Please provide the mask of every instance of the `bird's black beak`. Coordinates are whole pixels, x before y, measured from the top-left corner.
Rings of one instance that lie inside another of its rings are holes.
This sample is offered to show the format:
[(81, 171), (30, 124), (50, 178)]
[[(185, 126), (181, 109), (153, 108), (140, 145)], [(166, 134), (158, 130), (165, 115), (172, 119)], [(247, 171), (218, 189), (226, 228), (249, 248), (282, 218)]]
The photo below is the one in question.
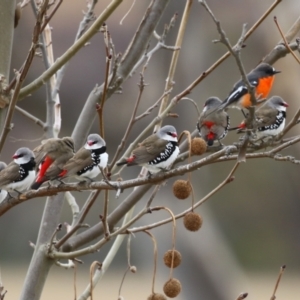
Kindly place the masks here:
[(274, 74), (281, 73), (281, 71), (276, 70), (275, 69)]

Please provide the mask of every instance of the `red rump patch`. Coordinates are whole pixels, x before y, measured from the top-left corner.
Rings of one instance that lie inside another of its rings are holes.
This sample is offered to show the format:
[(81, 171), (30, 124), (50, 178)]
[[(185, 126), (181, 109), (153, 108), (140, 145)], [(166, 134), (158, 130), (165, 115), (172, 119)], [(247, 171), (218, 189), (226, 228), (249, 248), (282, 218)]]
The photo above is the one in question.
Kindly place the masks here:
[(211, 132), (209, 132), (208, 136), (207, 134), (207, 139), (210, 140), (214, 140), (215, 136), (215, 134)]
[(135, 156), (131, 156), (133, 157), (130, 157), (127, 159), (127, 163), (131, 163), (134, 162), (134, 161), (136, 157)]
[(211, 121), (206, 121), (205, 120), (204, 124), (209, 130), (214, 124), (215, 126), (215, 123)]
[(53, 160), (48, 156), (46, 156), (42, 163), (41, 162), (40, 169), (39, 174), (38, 174), (36, 182), (41, 182), (47, 170), (53, 162)]
[(240, 129), (245, 129), (246, 128), (246, 124), (247, 123), (243, 122), (237, 127)]
[(65, 170), (61, 171), (61, 173), (57, 176), (61, 177), (65, 176), (67, 174), (67, 170)]

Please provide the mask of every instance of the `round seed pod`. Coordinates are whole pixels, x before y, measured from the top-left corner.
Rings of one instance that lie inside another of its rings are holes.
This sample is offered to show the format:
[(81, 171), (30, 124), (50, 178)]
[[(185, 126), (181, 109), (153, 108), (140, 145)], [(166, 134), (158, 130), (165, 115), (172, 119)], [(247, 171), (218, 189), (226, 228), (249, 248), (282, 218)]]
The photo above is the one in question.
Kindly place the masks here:
[(164, 292), (167, 297), (173, 298), (177, 296), (181, 291), (181, 285), (180, 281), (174, 278), (170, 278), (165, 284), (163, 288)]
[(152, 294), (146, 299), (149, 300), (167, 300), (167, 299), (163, 294), (155, 293), (153, 294)]
[[(172, 264), (172, 260), (173, 250), (168, 250), (164, 255), (164, 261), (165, 265), (171, 268)], [(173, 268), (175, 268), (180, 265), (182, 258), (180, 251), (174, 250), (174, 257), (173, 264)]]
[(198, 231), (201, 227), (203, 222), (202, 217), (198, 214), (194, 212), (188, 212), (184, 217), (183, 222), (186, 229), (190, 231)]
[(194, 155), (201, 155), (205, 153), (207, 149), (207, 144), (204, 139), (197, 137), (191, 141), (191, 154)]
[(188, 198), (192, 191), (192, 187), (189, 181), (183, 180), (176, 180), (173, 185), (173, 193), (177, 198), (182, 200)]

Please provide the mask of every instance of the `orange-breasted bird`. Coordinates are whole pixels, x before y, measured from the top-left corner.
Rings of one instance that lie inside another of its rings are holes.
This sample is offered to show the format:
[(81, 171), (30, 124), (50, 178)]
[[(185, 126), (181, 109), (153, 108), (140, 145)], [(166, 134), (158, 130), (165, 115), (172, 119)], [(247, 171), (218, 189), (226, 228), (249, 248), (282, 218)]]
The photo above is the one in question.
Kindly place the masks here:
[[(247, 79), (254, 88), (255, 97), (263, 99), (267, 97), (272, 87), (274, 80), (276, 74), (282, 72), (277, 70), (269, 64), (265, 63), (261, 63), (247, 75)], [(242, 79), (236, 83), (233, 88), (229, 95), (222, 103), (217, 110), (222, 110), (229, 106), (241, 109), (246, 108), (246, 109), (252, 106), (251, 97), (247, 87)]]

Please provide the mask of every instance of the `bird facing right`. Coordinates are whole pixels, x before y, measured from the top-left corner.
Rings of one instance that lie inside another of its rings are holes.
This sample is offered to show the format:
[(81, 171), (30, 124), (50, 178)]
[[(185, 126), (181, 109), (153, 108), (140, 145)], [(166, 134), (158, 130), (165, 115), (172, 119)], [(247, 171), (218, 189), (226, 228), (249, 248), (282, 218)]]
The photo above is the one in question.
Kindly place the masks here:
[(116, 164), (118, 166), (125, 165), (129, 166), (138, 165), (145, 167), (149, 172), (150, 174), (169, 169), (177, 157), (179, 153), (179, 149), (178, 145), (177, 134), (175, 127), (170, 125), (166, 125), (158, 130), (157, 132), (151, 135), (139, 144), (138, 147), (133, 150), (131, 155), (129, 158), (125, 158)]
[[(273, 96), (264, 103), (255, 113), (256, 120), (258, 123), (258, 127), (256, 133), (257, 138), (260, 139), (269, 136), (276, 136), (284, 129), (286, 117), (286, 109), (289, 105), (281, 97), (277, 96)], [(238, 127), (240, 130), (246, 128), (246, 123), (244, 120)]]
[(96, 134), (90, 134), (87, 139), (86, 144), (82, 148), (78, 150), (75, 154), (70, 160), (66, 162), (61, 173), (59, 174), (59, 178), (72, 177), (76, 178), (80, 181), (90, 181), (101, 173), (99, 168), (106, 168), (108, 160), (108, 155), (106, 151), (106, 144), (104, 140), (100, 135)]

